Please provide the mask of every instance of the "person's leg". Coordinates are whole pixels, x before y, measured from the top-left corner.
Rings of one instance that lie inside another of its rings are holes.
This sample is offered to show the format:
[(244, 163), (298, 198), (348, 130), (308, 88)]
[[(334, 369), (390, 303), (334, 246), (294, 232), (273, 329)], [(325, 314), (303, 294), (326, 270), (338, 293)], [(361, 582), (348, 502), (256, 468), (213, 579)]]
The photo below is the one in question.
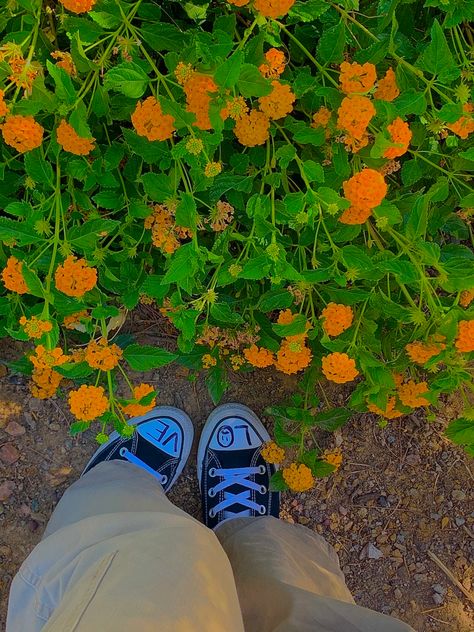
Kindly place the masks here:
[[(155, 476), (135, 463), (135, 457), (145, 466), (151, 466), (167, 488), (182, 468), (189, 452), (189, 426), (184, 428), (183, 436), (170, 440), (177, 428), (167, 418), (165, 434), (162, 417), (154, 427), (139, 428), (132, 439), (108, 446), (86, 467), (87, 473), (69, 488), (55, 510), (43, 539), (22, 566), (12, 585), (6, 632), (93, 632), (149, 632), (157, 630), (179, 632), (223, 631), (243, 632), (241, 614), (230, 564), (215, 535), (201, 524), (169, 502)], [(186, 426), (183, 418), (178, 418), (178, 425)]]
[(261, 457), (261, 446), (269, 439), (269, 435), (254, 413), (241, 405), (227, 404), (216, 409), (209, 418), (204, 428), (198, 452), (198, 465), (205, 523), (214, 529), (232, 565), (246, 632), (406, 632), (412, 628), (399, 621), (360, 607), (356, 606), (344, 580), (335, 551), (325, 540), (305, 527), (289, 524), (278, 520), (279, 495), (269, 491), (270, 478), (275, 469)]

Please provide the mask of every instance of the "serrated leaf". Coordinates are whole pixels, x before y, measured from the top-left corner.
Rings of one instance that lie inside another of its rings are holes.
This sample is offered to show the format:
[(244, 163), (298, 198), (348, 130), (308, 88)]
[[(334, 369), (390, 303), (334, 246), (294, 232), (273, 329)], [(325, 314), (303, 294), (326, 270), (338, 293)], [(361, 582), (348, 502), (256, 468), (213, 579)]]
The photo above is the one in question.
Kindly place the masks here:
[(283, 474), (281, 470), (277, 470), (271, 477), (270, 482), (270, 490), (275, 492), (279, 492), (287, 490), (288, 486), (283, 477)]
[(320, 58), (324, 64), (333, 63), (341, 63), (344, 59), (345, 37), (345, 26), (343, 21), (341, 20), (336, 25), (325, 30), (319, 41), (317, 50), (319, 60)]
[(13, 241), (20, 246), (25, 246), (43, 241), (44, 239), (37, 231), (33, 225), (24, 221), (19, 221), (4, 217), (0, 217), (0, 241)]
[(157, 347), (145, 345), (133, 344), (126, 347), (123, 352), (123, 356), (132, 370), (145, 371), (161, 367), (173, 362), (178, 356), (163, 349)]
[(256, 66), (246, 63), (241, 66), (240, 72), (237, 84), (240, 92), (242, 96), (246, 97), (261, 96), (265, 96), (271, 93), (273, 89), (270, 82), (264, 78)]
[(443, 82), (450, 83), (460, 75), (460, 70), (454, 59), (443, 31), (437, 19), (435, 19), (431, 28), (431, 41), (422, 54), (420, 60), (420, 65), (422, 69), (427, 71), (436, 76)]
[(28, 175), (36, 183), (48, 185), (49, 188), (53, 188), (53, 170), (51, 164), (43, 158), (40, 147), (25, 154), (24, 158), (25, 168)]
[(446, 436), (452, 441), (458, 445), (474, 445), (474, 421), (463, 418), (459, 418), (449, 424), (445, 431)]
[(345, 408), (335, 408), (330, 410), (317, 413), (314, 417), (314, 425), (315, 425), (329, 432), (333, 432), (344, 425), (349, 420), (352, 415), (351, 411)]
[(104, 86), (109, 90), (113, 90), (121, 93), (130, 98), (138, 99), (144, 94), (149, 78), (142, 68), (136, 64), (129, 62), (124, 62), (115, 66), (108, 70), (104, 77)]
[(214, 79), (218, 85), (224, 88), (232, 88), (237, 82), (239, 78), (242, 64), (244, 59), (244, 53), (241, 51), (236, 51), (233, 55), (219, 66), (214, 73)]
[(150, 173), (142, 175), (142, 180), (145, 191), (152, 200), (156, 202), (163, 202), (173, 195), (173, 188), (169, 177), (164, 174)]

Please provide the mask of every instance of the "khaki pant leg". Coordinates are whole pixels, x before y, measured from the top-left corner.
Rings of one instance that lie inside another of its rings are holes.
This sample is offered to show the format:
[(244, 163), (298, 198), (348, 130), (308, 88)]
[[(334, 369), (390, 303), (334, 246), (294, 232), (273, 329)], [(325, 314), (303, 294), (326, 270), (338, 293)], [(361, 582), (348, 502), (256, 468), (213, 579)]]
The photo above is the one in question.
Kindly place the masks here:
[(129, 463), (114, 461), (99, 464), (68, 489), (53, 515), (45, 536), (23, 564), (12, 584), (6, 632), (163, 632), (243, 632), (241, 613), (230, 564), (214, 533), (170, 503), (157, 482), (151, 475)]
[(400, 621), (356, 605), (347, 587), (334, 549), (321, 537), (303, 526), (289, 524), (270, 517), (255, 518), (239, 518), (225, 522), (216, 529), (216, 533), (231, 562), (240, 602), (246, 632), (407, 632), (413, 629)]

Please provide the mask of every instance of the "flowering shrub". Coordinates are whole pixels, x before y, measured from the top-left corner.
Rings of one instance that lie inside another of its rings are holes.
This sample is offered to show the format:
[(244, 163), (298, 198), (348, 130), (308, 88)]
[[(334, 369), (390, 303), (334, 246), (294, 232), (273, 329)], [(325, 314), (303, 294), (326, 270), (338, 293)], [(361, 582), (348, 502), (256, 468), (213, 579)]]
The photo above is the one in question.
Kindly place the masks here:
[[(341, 464), (341, 451), (322, 451), (314, 441), (312, 429), (337, 430), (354, 411), (374, 413), (382, 425), (422, 408), (432, 417), (441, 398), (455, 391), (467, 409), (447, 430), (448, 437), (474, 451), (471, 365), (474, 340), (471, 173), (474, 169), (472, 84), (474, 68), (467, 52), (472, 41), (473, 6), (451, 0), (420, 0), (383, 4), (360, 0), (226, 0), (185, 2), (146, 0), (9, 0), (2, 12), (0, 54), (0, 224), (2, 334), (29, 343), (26, 358), (11, 365), (31, 376), (31, 395), (45, 399), (57, 393), (66, 399), (75, 418), (72, 433), (96, 426), (98, 442), (106, 441), (110, 427), (129, 435), (128, 419), (153, 407), (157, 394), (150, 384), (130, 382), (129, 371), (146, 371), (176, 360), (197, 372), (204, 369), (213, 400), (218, 401), (226, 390), (228, 372), (273, 369), (297, 377), (297, 390), (289, 407), (270, 408), (275, 417), (275, 442), (265, 448), (266, 459), (281, 465), (273, 484), (302, 492)], [(127, 313), (141, 303), (153, 303), (177, 330), (177, 352), (144, 345), (118, 331)], [(347, 405), (333, 408), (330, 395), (338, 388)], [(117, 395), (117, 374), (129, 385), (125, 399)]]

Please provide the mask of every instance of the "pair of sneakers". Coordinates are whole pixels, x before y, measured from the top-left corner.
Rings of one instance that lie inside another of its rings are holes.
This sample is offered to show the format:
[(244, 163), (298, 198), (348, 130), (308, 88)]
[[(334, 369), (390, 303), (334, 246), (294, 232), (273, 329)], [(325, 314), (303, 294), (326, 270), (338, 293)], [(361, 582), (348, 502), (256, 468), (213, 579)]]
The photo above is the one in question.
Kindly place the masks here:
[[(225, 404), (216, 408), (207, 419), (199, 441), (197, 470), (202, 499), (204, 523), (212, 529), (225, 520), (237, 517), (279, 516), (279, 493), (270, 491), (270, 479), (276, 467), (265, 462), (261, 455), (262, 446), (271, 438), (254, 411), (240, 404)], [(85, 468), (83, 475), (100, 462), (118, 459), (127, 461), (145, 470), (157, 479), (166, 493), (171, 489), (187, 462), (193, 442), (194, 428), (192, 421), (184, 411), (174, 407), (158, 406), (144, 416), (129, 421), (136, 429), (131, 437), (123, 437), (114, 431), (108, 441), (97, 450)]]

